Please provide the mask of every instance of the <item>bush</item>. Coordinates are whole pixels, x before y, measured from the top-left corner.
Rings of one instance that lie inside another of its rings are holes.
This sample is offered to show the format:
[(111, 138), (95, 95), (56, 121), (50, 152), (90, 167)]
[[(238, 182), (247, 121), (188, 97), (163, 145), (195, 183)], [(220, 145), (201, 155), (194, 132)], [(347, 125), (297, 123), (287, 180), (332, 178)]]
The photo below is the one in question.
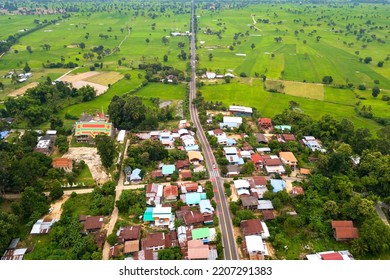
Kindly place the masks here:
[(56, 200), (61, 198), (63, 196), (64, 192), (62, 188), (60, 187), (62, 186), (57, 185), (55, 186), (54, 186), (50, 192), (50, 194), (49, 195), (52, 200)]
[(366, 90), (366, 86), (364, 84), (360, 84), (358, 87), (359, 90)]
[(107, 238), (107, 242), (112, 246), (116, 244), (117, 242), (118, 237), (117, 236), (115, 231), (111, 233)]

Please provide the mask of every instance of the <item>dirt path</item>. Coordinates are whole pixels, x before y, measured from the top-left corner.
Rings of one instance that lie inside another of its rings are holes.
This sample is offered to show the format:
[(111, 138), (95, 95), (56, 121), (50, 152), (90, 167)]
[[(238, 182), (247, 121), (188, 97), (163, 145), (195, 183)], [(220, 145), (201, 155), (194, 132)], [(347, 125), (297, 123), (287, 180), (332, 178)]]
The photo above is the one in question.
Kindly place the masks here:
[(62, 198), (59, 200), (58, 200), (51, 204), (51, 209), (52, 209), (51, 213), (50, 213), (43, 217), (44, 219), (49, 218), (47, 219), (52, 219), (57, 218), (55, 219), (60, 219), (62, 212), (62, 204), (66, 202), (69, 198), (70, 196), (64, 194)]
[[(108, 236), (113, 232), (116, 222), (118, 218), (119, 211), (115, 204), (113, 211), (111, 215), (109, 223), (107, 224), (105, 228), (107, 229), (107, 236)], [(123, 185), (124, 179), (124, 172), (120, 172), (120, 177), (118, 181), (118, 185), (116, 187), (116, 191), (115, 202), (119, 199), (123, 189), (124, 189), (124, 183)], [(103, 256), (103, 260), (108, 260), (109, 256), (110, 244), (106, 241), (104, 245), (102, 254)], [(130, 140), (127, 140), (126, 143), (123, 160), (127, 157), (127, 149), (130, 143)]]
[(38, 82), (33, 82), (16, 90), (9, 94), (8, 96), (13, 97), (14, 97), (25, 94), (25, 93), (28, 89), (36, 87), (38, 84)]
[(256, 22), (255, 17), (256, 16), (252, 15), (253, 25), (254, 28), (259, 31), (263, 31), (257, 27), (256, 28), (257, 20)]

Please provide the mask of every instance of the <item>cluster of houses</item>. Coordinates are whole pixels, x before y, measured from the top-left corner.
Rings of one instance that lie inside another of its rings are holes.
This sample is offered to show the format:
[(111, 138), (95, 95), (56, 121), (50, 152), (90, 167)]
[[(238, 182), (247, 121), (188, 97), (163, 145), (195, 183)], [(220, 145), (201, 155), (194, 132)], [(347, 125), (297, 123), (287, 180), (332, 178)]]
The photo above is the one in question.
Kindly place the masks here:
[(163, 179), (169, 180), (174, 173), (178, 172), (180, 176), (181, 180), (191, 180), (193, 173), (205, 172), (206, 169), (203, 163), (204, 158), (201, 152), (197, 141), (195, 138), (195, 133), (187, 129), (189, 125), (186, 120), (181, 120), (177, 129), (170, 131), (166, 130), (160, 131), (153, 131), (146, 133), (137, 133), (136, 135), (139, 139), (144, 140), (151, 139), (159, 142), (167, 149), (178, 149), (187, 153), (187, 159), (183, 160), (178, 160), (173, 164), (165, 164), (161, 163), (156, 170), (152, 171), (151, 174), (152, 179), (156, 180)]
[[(275, 140), (281, 143), (294, 142), (298, 141), (294, 134), (290, 133), (292, 127), (289, 125), (273, 125), (271, 118), (257, 118), (257, 124), (260, 132), (253, 135), (256, 138), (257, 148), (253, 148), (246, 140), (249, 136), (245, 134), (236, 134), (231, 130), (242, 126), (244, 119), (242, 118), (251, 116), (253, 112), (252, 108), (248, 107), (230, 105), (228, 114), (223, 115), (223, 121), (219, 123), (219, 128), (213, 129), (208, 131), (208, 135), (216, 138), (217, 143), (223, 147), (223, 151), (225, 156), (228, 161), (227, 170), (227, 176), (236, 176), (240, 174), (242, 165), (248, 161), (252, 161), (255, 166), (256, 170), (268, 175), (276, 174), (281, 175), (287, 173), (286, 167), (289, 166), (289, 170), (293, 171), (297, 171), (297, 175), (308, 175), (311, 172), (307, 169), (298, 169), (298, 161), (294, 153), (288, 151), (277, 154), (273, 154), (268, 145), (270, 141)], [(305, 136), (301, 139), (300, 144), (308, 147), (313, 152), (317, 150), (323, 152), (327, 152), (322, 147), (320, 141), (312, 136)], [(240, 145), (237, 145), (239, 141)]]
[(11, 78), (15, 75), (16, 75), (18, 79), (17, 81), (20, 83), (22, 83), (26, 81), (31, 77), (32, 77), (32, 73), (29, 72), (25, 73), (15, 74), (15, 72), (11, 72), (13, 71), (10, 72), (3, 77), (7, 78)]
[[(182, 182), (177, 185), (167, 184), (166, 185), (153, 183), (146, 185), (146, 200), (147, 206), (142, 218), (142, 222), (155, 230), (153, 233), (146, 233), (142, 239), (140, 234), (141, 226), (129, 226), (120, 228), (117, 232), (117, 243), (111, 247), (110, 253), (110, 257), (118, 257), (121, 253), (125, 255), (126, 259), (137, 260), (157, 260), (159, 250), (174, 247), (180, 247), (184, 259), (191, 260), (214, 260), (218, 257), (216, 247), (212, 242), (216, 237), (216, 231), (213, 225), (213, 221), (215, 210), (211, 202), (207, 197), (203, 187), (196, 182)], [(180, 200), (182, 206), (174, 211), (171, 205), (176, 203)]]
[(214, 72), (211, 72), (207, 71), (206, 73), (201, 76), (201, 78), (206, 79), (204, 78), (209, 79), (223, 79), (227, 77), (234, 78), (235, 76), (231, 73), (222, 74), (218, 74)]

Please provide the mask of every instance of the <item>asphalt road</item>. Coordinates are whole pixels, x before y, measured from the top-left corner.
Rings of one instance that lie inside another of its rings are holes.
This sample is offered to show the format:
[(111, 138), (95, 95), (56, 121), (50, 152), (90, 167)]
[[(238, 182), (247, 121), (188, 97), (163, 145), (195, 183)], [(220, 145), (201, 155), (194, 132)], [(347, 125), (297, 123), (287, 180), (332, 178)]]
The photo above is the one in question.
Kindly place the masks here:
[(192, 28), (191, 45), (191, 71), (192, 76), (190, 84), (190, 112), (191, 118), (197, 130), (197, 136), (203, 150), (205, 161), (209, 174), (210, 180), (213, 184), (214, 193), (217, 204), (217, 209), (216, 209), (219, 220), (222, 237), (222, 241), (224, 249), (224, 258), (227, 260), (238, 260), (239, 258), (233, 230), (232, 220), (229, 209), (229, 205), (224, 192), (223, 183), (223, 179), (220, 175), (217, 165), (215, 170), (213, 166), (216, 161), (214, 155), (205, 135), (199, 119), (196, 107), (191, 104), (196, 95), (196, 56), (195, 33), (196, 32), (194, 24), (195, 15), (194, 0), (192, 2), (192, 3), (191, 30)]

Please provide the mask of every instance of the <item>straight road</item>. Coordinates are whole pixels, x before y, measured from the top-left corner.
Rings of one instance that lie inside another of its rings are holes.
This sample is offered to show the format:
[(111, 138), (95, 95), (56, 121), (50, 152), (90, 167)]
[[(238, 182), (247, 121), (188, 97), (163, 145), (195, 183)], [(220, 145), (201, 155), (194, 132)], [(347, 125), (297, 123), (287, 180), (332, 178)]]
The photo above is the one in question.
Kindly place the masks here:
[(209, 176), (210, 180), (213, 184), (214, 191), (217, 204), (217, 212), (219, 220), (222, 237), (222, 242), (224, 249), (224, 258), (227, 260), (237, 260), (239, 259), (233, 230), (232, 219), (230, 214), (228, 202), (224, 193), (223, 180), (220, 175), (213, 152), (208, 142), (198, 116), (197, 109), (192, 103), (192, 101), (196, 95), (196, 54), (195, 35), (196, 31), (195, 26), (195, 9), (194, 0), (192, 0), (191, 31), (192, 29), (191, 42), (191, 72), (192, 76), (190, 84), (190, 112), (191, 118), (197, 130), (198, 139), (202, 147), (205, 158), (206, 165), (209, 172)]

